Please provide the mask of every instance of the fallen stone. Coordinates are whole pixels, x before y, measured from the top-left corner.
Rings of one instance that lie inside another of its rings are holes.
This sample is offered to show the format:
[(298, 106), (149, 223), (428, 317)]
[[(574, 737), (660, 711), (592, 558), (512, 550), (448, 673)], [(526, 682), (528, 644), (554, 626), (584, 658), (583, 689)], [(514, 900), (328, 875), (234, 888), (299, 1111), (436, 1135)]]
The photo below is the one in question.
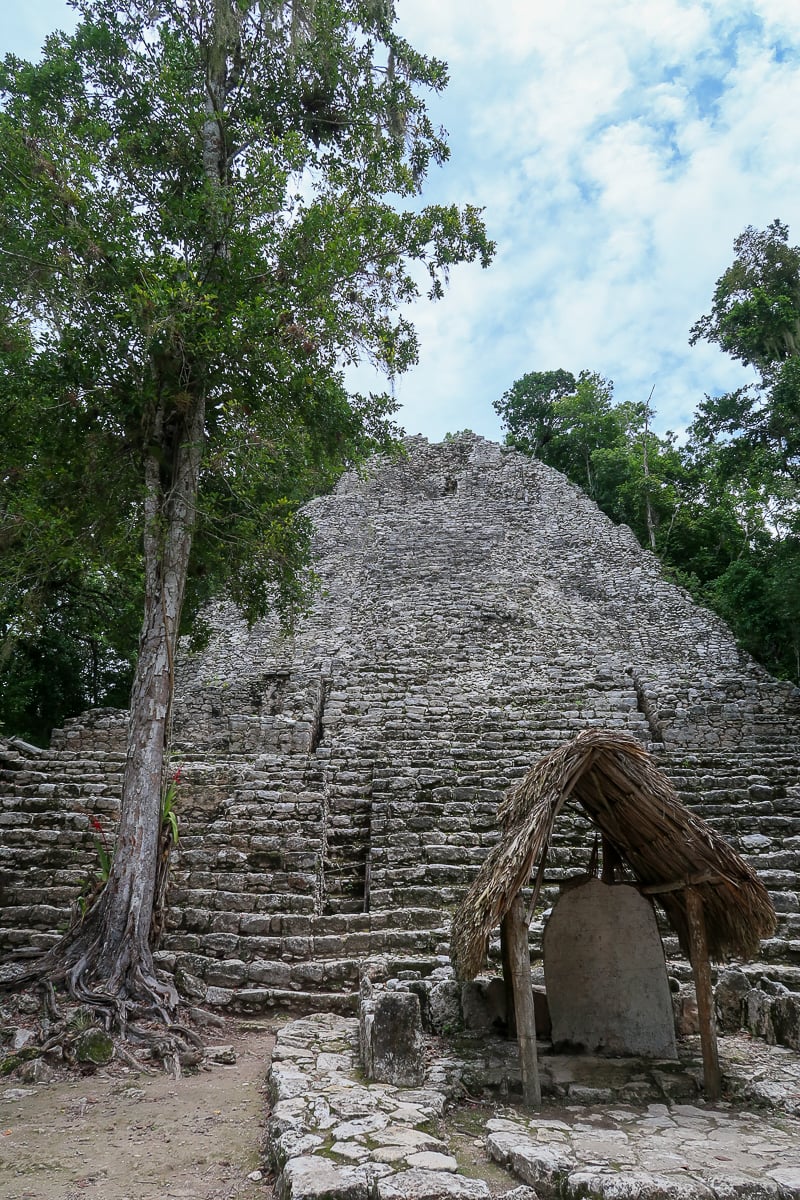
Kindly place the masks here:
[(800, 1050), (800, 995), (794, 994), (788, 994), (774, 998), (770, 1007), (770, 1016), (775, 1036), (776, 1042), (796, 1050)]
[(36, 1039), (36, 1035), (34, 1031), (30, 1029), (22, 1027), (14, 1028), (11, 1044), (11, 1048), (13, 1052), (17, 1052), (33, 1044)]
[(389, 1176), (379, 1181), (377, 1190), (379, 1200), (446, 1200), (451, 1197), (455, 1200), (483, 1200), (490, 1196), (489, 1186), (482, 1180), (471, 1179), (441, 1171), (429, 1171), (417, 1168)]
[(715, 991), (715, 1010), (719, 1029), (724, 1032), (737, 1032), (742, 1026), (745, 1014), (745, 999), (750, 988), (750, 984), (745, 973), (736, 969), (728, 969), (720, 975)]
[(500, 1030), (506, 1027), (506, 997), (504, 981), (500, 978), (495, 977), (490, 979), (477, 979), (462, 984), (460, 998), (463, 1021), (466, 1028), (473, 1030)]
[(432, 1151), (421, 1151), (408, 1155), (407, 1159), (409, 1167), (437, 1171), (456, 1171), (458, 1166), (456, 1159), (450, 1155)]
[(276, 1189), (278, 1200), (368, 1200), (370, 1185), (369, 1176), (360, 1168), (338, 1166), (326, 1158), (317, 1156), (302, 1156), (288, 1161), (277, 1182)]
[(79, 1036), (74, 1047), (76, 1056), (79, 1062), (88, 1065), (102, 1066), (110, 1062), (114, 1054), (114, 1044), (112, 1039), (103, 1029), (94, 1028), (83, 1031)]
[(210, 1062), (226, 1065), (236, 1064), (237, 1058), (233, 1045), (222, 1045), (220, 1046), (212, 1046), (206, 1047), (205, 1054), (206, 1059)]
[(42, 1007), (41, 999), (35, 995), (23, 992), (17, 996), (17, 1008), (20, 1013), (31, 1014), (36, 1014)]
[(179, 965), (174, 972), (175, 983), (180, 993), (187, 998), (203, 1001), (207, 998), (208, 986), (204, 981)]
[(429, 989), (429, 1017), (432, 1030), (437, 1033), (451, 1033), (460, 1029), (462, 1025), (461, 996), (461, 985), (453, 978), (444, 978)]
[(22, 1081), (30, 1083), (45, 1084), (53, 1081), (56, 1076), (52, 1067), (42, 1057), (36, 1057), (19, 1067), (17, 1073)]

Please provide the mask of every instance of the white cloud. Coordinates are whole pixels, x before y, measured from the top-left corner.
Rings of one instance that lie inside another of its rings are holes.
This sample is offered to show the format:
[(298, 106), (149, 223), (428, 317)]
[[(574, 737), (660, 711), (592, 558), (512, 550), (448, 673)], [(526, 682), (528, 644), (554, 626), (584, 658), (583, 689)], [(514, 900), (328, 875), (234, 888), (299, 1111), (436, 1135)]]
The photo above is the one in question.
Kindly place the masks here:
[(456, 270), (441, 319), (421, 317), (422, 363), (400, 387), (407, 427), (439, 436), (458, 379), (465, 425), (496, 436), (499, 426), (489, 403), (526, 370), (594, 368), (616, 380), (619, 399), (643, 399), (654, 381), (661, 426), (684, 426), (704, 392), (726, 390), (742, 381), (742, 370), (710, 346), (688, 347), (689, 326), (708, 308), (715, 281), (731, 259), (733, 238), (749, 223), (763, 227), (777, 215), (790, 224), (793, 241), (800, 241), (800, 168), (793, 117), (800, 81), (800, 17), (793, 5), (767, 0), (754, 5), (736, 0), (652, 0), (601, 5), (589, 0), (482, 7), (440, 0), (431, 13), (423, 0), (399, 0), (401, 24), (415, 44), (450, 58), (453, 86), (436, 114), (453, 133), (448, 196), (462, 196), (485, 205), (487, 225), (500, 246), (496, 264), (482, 277)]
[[(708, 307), (715, 281), (731, 260), (733, 239), (750, 223), (763, 228), (777, 216), (789, 224), (793, 242), (800, 242), (800, 170), (795, 115), (800, 87), (800, 5), (794, 0), (513, 0), (490, 6), (480, 0), (398, 0), (399, 28), (416, 48), (448, 59), (452, 84), (443, 97), (431, 97), (431, 115), (451, 132), (452, 161), (431, 178), (426, 197), (439, 202), (458, 200), (484, 205), (490, 234), (498, 243), (497, 261), (487, 273), (475, 267), (455, 268), (445, 300), (413, 307), (421, 342), (420, 365), (397, 383), (405, 426), (433, 437), (466, 425), (493, 437), (501, 431), (490, 403), (526, 370), (592, 368), (615, 380), (618, 399), (642, 399), (656, 382), (655, 402), (662, 426), (684, 426), (703, 393), (728, 389), (744, 378), (741, 369), (710, 346), (688, 347), (689, 327)], [(63, 0), (34, 0), (4, 32), (6, 42), (27, 25), (30, 55), (36, 53), (43, 29), (71, 23), (72, 13)], [(385, 385), (362, 370), (357, 377), (362, 386)]]

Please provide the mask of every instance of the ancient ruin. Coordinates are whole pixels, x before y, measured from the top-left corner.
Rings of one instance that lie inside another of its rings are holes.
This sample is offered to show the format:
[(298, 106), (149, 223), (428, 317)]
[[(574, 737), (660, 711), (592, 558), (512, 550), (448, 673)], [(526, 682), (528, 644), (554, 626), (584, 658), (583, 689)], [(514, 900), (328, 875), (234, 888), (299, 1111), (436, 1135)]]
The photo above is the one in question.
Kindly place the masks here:
[[(250, 630), (230, 607), (213, 609), (210, 646), (181, 660), (174, 730), (181, 837), (172, 872), (167, 926), (157, 956), (187, 998), (227, 1013), (260, 1014), (281, 1008), (313, 1015), (281, 1031), (272, 1068), (268, 1152), (283, 1200), (335, 1195), (343, 1200), (482, 1200), (491, 1193), (484, 1180), (466, 1178), (440, 1123), (447, 1105), (477, 1081), (506, 1092), (520, 1076), (516, 1045), (485, 1038), (506, 1025), (503, 985), (487, 975), (461, 983), (449, 963), (451, 918), (499, 837), (498, 802), (540, 757), (592, 728), (627, 735), (651, 754), (682, 800), (756, 870), (778, 915), (777, 931), (754, 947), (755, 958), (716, 978), (716, 1019), (726, 1031), (746, 1026), (767, 1041), (800, 1050), (800, 698), (739, 651), (723, 623), (662, 577), (660, 563), (565, 479), (545, 466), (470, 434), (436, 445), (410, 438), (406, 458), (376, 460), (309, 505), (321, 584), (311, 609), (290, 632), (269, 621)], [(768, 1061), (732, 1037), (721, 1055), (725, 1092), (747, 1105), (768, 1104), (774, 1113), (759, 1120), (693, 1107), (703, 1075), (701, 1063), (643, 1062), (542, 1059), (543, 1092), (566, 1108), (567, 1123), (500, 1111), (485, 1128), (485, 1152), (544, 1197), (800, 1196), (797, 1056)], [(112, 835), (124, 757), (124, 713), (98, 710), (66, 723), (45, 751), (12, 739), (0, 740), (2, 953), (31, 953), (57, 939), (96, 863), (92, 818)], [(560, 885), (591, 868), (592, 826), (574, 805), (554, 825), (530, 936), (534, 962)], [(695, 1028), (688, 986), (691, 970), (675, 932), (661, 925), (678, 1033)], [(468, 1058), (430, 1057), (423, 1033), (478, 1032)], [(386, 1034), (400, 1022), (407, 1031), (401, 1050)], [(499, 938), (487, 942), (490, 965), (500, 964)], [(353, 1075), (359, 1044), (366, 1078)]]
[[(771, 1029), (775, 996), (746, 1000), (764, 978), (791, 989), (800, 988), (800, 908), (797, 891), (800, 703), (795, 688), (774, 680), (737, 648), (723, 623), (662, 577), (659, 563), (563, 477), (540, 463), (469, 434), (436, 445), (410, 438), (405, 459), (374, 461), (307, 507), (314, 524), (320, 588), (310, 611), (290, 633), (269, 622), (250, 629), (224, 605), (211, 614), (215, 632), (206, 652), (183, 657), (174, 732), (175, 763), (181, 762), (181, 841), (172, 876), (169, 922), (158, 956), (187, 994), (224, 1009), (254, 1013), (286, 1005), (301, 1010), (355, 1012), (360, 962), (380, 955), (389, 973), (406, 969), (429, 973), (447, 961), (450, 913), (497, 838), (497, 803), (540, 755), (591, 727), (627, 732), (651, 750), (683, 800), (735, 846), (758, 871), (778, 911), (779, 927), (739, 982), (736, 1004)], [(96, 814), (112, 828), (123, 754), (123, 721), (117, 712), (95, 712), (70, 722), (42, 752), (12, 740), (1, 743), (2, 789), (2, 952), (49, 945), (63, 927), (94, 856), (89, 819)], [(560, 880), (586, 868), (586, 827), (576, 813), (555, 834), (542, 891), (543, 907), (553, 902)], [(665, 932), (672, 977), (684, 981), (688, 970), (675, 937)]]

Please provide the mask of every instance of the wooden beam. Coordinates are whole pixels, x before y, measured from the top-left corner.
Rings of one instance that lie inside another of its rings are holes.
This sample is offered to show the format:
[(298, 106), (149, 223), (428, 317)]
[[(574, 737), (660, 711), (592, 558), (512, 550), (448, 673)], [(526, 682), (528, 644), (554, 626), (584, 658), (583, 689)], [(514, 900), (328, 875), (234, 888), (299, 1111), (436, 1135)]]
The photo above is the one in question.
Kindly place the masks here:
[(538, 1069), (535, 1017), (530, 964), (529, 933), (522, 896), (518, 893), (514, 899), (504, 921), (510, 964), (522, 1077), (523, 1101), (526, 1105), (538, 1108), (541, 1104), (541, 1092)]
[(691, 961), (695, 984), (704, 1073), (704, 1090), (707, 1098), (713, 1102), (719, 1100), (721, 1089), (721, 1078), (719, 1064), (710, 967), (707, 944), (706, 929), (701, 894), (692, 887), (686, 889), (686, 907)]
[(508, 1039), (516, 1038), (517, 1032), (511, 957), (510, 958), (508, 925), (510, 920), (508, 912), (502, 919), (500, 932), (502, 971), (505, 995), (506, 1015), (506, 1030)]
[(603, 831), (602, 836), (602, 871), (601, 876), (602, 882), (610, 885), (614, 884), (617, 872), (621, 875), (623, 860), (615, 845)]
[(638, 890), (644, 895), (657, 895), (692, 888), (704, 883), (710, 883), (714, 884), (725, 882), (724, 877), (714, 872), (705, 872), (667, 883), (642, 886)]

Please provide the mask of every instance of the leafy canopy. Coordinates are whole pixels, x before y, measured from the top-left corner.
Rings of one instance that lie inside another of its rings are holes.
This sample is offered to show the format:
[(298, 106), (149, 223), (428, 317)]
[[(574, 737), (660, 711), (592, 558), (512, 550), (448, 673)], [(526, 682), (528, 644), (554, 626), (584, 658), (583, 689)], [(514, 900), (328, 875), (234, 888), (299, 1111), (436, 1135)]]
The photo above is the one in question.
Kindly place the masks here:
[(789, 246), (788, 228), (777, 220), (762, 232), (749, 227), (734, 243), (735, 259), (716, 284), (711, 311), (693, 326), (691, 341), (706, 338), (759, 371), (758, 383), (721, 396), (708, 396), (700, 403), (683, 446), (670, 433), (660, 437), (652, 432), (653, 413), (648, 404), (614, 404), (611, 383), (584, 370), (577, 379), (566, 371), (532, 372), (519, 379), (495, 405), (507, 429), (507, 443), (539, 457), (581, 486), (613, 520), (629, 524), (642, 543), (657, 552), (669, 574), (728, 621), (741, 645), (776, 674), (800, 682), (800, 313), (800, 248)]
[[(494, 253), (476, 208), (418, 204), (425, 172), (448, 157), (444, 137), (429, 121), (422, 94), (446, 86), (446, 65), (417, 53), (399, 34), (389, 0), (77, 0), (81, 21), (73, 35), (52, 34), (37, 65), (7, 55), (0, 69), (2, 160), (0, 164), (0, 314), (6, 332), (0, 344), (0, 403), (3, 425), (0, 579), (12, 601), (0, 614), (7, 664), (18, 646), (32, 646), (68, 594), (103, 594), (105, 606), (126, 614), (142, 595), (141, 551), (147, 463), (157, 462), (163, 498), (171, 494), (179, 452), (202, 405), (202, 446), (183, 627), (206, 599), (225, 590), (254, 619), (276, 602), (288, 608), (302, 599), (308, 532), (296, 511), (302, 502), (375, 447), (395, 444), (390, 397), (347, 395), (341, 368), (365, 356), (394, 377), (417, 359), (416, 333), (401, 309), (427, 280), (428, 294), (438, 298), (452, 265), (477, 258), (486, 266)], [(113, 631), (106, 663), (132, 658), (127, 626)]]

